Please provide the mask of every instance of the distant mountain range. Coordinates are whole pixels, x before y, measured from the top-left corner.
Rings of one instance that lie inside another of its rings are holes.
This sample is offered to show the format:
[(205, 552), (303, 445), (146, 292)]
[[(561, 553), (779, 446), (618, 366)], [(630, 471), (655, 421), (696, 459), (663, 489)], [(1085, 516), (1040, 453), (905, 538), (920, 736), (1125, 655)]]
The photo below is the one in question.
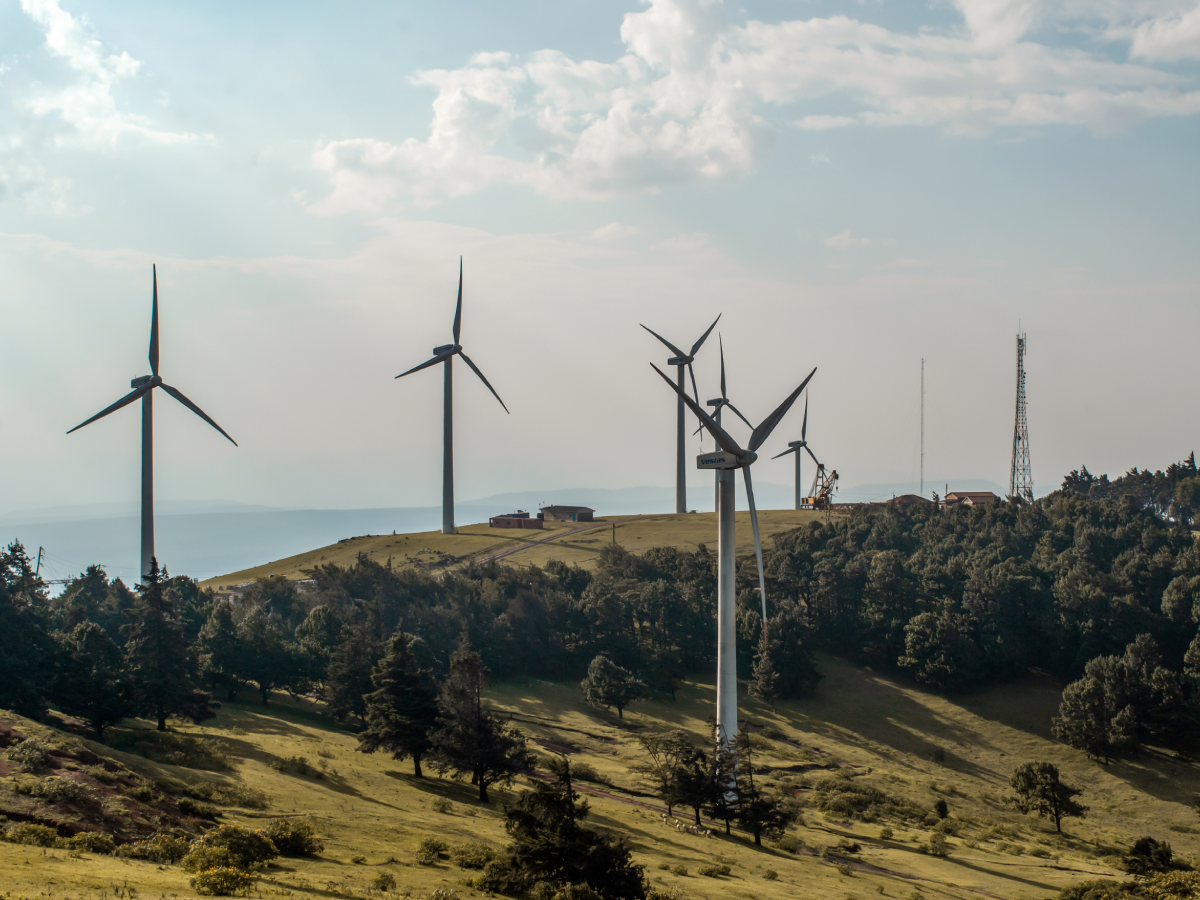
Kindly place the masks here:
[[(357, 535), (430, 531), (440, 527), (439, 506), (337, 510), (289, 509), (247, 504), (227, 500), (205, 501), (161, 501), (156, 504), (156, 549), (170, 572), (204, 578), (255, 566)], [(32, 558), (44, 547), (42, 577), (65, 580), (92, 564), (103, 564), (111, 576), (136, 581), (139, 532), (139, 504), (128, 502), (15, 510), (0, 514), (0, 542), (22, 541)], [(674, 509), (674, 488), (644, 486), (618, 489), (578, 488), (501, 493), (456, 504), (456, 520), (462, 524), (484, 522), (491, 516), (520, 509), (535, 511), (542, 505), (558, 504), (590, 506), (600, 515), (663, 513)], [(870, 484), (839, 489), (836, 499), (842, 502), (878, 501), (917, 490), (913, 484)], [(756, 485), (756, 501), (762, 509), (791, 508), (793, 501), (792, 487), (768, 482)], [(689, 507), (703, 512), (713, 510), (713, 490), (693, 483), (689, 487)], [(982, 479), (952, 481), (950, 489), (1004, 491), (1000, 486)], [(738, 508), (746, 509), (740, 479)], [(929, 489), (945, 485), (926, 482)]]

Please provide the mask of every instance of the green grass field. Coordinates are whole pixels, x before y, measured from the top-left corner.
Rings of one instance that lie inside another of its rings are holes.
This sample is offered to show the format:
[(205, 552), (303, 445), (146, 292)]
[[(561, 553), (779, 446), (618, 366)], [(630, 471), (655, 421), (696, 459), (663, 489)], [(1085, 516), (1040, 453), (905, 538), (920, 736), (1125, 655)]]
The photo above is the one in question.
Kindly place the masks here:
[[(808, 779), (844, 775), (926, 808), (945, 798), (958, 831), (946, 860), (921, 853), (918, 847), (931, 836), (924, 826), (901, 827), (889, 841), (879, 839), (882, 824), (843, 821), (806, 808), (804, 824), (791, 830), (808, 852), (756, 848), (746, 836), (699, 838), (662, 824), (658, 802), (587, 784), (594, 826), (626, 835), (653, 884), (680, 888), (694, 898), (911, 898), (1047, 898), (1067, 883), (1115, 875), (1113, 855), (1144, 834), (1168, 840), (1183, 859), (1200, 854), (1200, 823), (1188, 803), (1200, 786), (1200, 770), (1188, 759), (1152, 752), (1133, 762), (1101, 766), (1049, 739), (1048, 728), (1061, 686), (1038, 679), (953, 699), (930, 695), (899, 681), (822, 656), (823, 680), (815, 699), (781, 704), (776, 712), (744, 696), (743, 719), (781, 730), (791, 743), (763, 739), (759, 762), (778, 768), (808, 767)], [(86, 742), (95, 752), (119, 758), (147, 776), (241, 782), (267, 792), (272, 800), (263, 812), (229, 810), (222, 821), (258, 827), (270, 816), (311, 816), (327, 845), (320, 859), (278, 860), (264, 872), (252, 896), (306, 898), (367, 897), (370, 883), (381, 870), (395, 874), (400, 895), (425, 896), (437, 888), (451, 888), (464, 897), (481, 896), (464, 883), (473, 874), (443, 861), (428, 867), (415, 865), (415, 849), (424, 837), (504, 844), (502, 805), (511, 795), (495, 790), (492, 807), (477, 804), (471, 785), (433, 777), (414, 779), (410, 764), (356, 753), (354, 736), (331, 727), (311, 701), (276, 695), (268, 708), (249, 701), (249, 692), (201, 727), (178, 724), (179, 731), (217, 741), (229, 758), (231, 770), (214, 774), (161, 765)], [(496, 685), (489, 697), (531, 737), (592, 766), (618, 787), (637, 788), (628, 766), (638, 757), (637, 733), (680, 726), (700, 737), (714, 703), (714, 688), (704, 680), (686, 684), (675, 702), (645, 702), (626, 711), (625, 721), (584, 705), (577, 685), (529, 681)], [(186, 873), (177, 867), (0, 843), (0, 889), (15, 898), (194, 897)], [(1085, 820), (1067, 820), (1064, 837), (1055, 836), (1052, 824), (1021, 815), (1003, 802), (1011, 769), (1030, 759), (1054, 761), (1091, 811)], [(863, 848), (843, 861), (821, 859), (819, 852), (841, 840), (857, 841)], [(271, 762), (302, 756), (320, 777), (280, 773)], [(702, 878), (697, 870), (718, 860), (731, 866), (729, 878)], [(440, 799), (451, 804), (445, 813), (433, 808)], [(767, 869), (777, 871), (779, 880), (764, 880)]]
[[(305, 577), (304, 572), (318, 565), (333, 564), (350, 567), (361, 552), (382, 564), (391, 559), (393, 566), (436, 572), (487, 559), (499, 553), (507, 553), (499, 561), (513, 565), (543, 565), (554, 558), (584, 567), (593, 567), (603, 545), (614, 540), (634, 553), (655, 546), (669, 546), (694, 551), (702, 542), (715, 551), (717, 543), (716, 513), (610, 517), (590, 523), (547, 522), (542, 530), (492, 529), (486, 523), (462, 526), (456, 535), (444, 535), (439, 532), (354, 537), (332, 545), (203, 581), (202, 586), (215, 588), (246, 582), (272, 574), (296, 579)], [(773, 510), (759, 512), (760, 531), (764, 539), (814, 520), (824, 514), (809, 511)], [(738, 512), (736, 517), (737, 551), (741, 555), (753, 551), (749, 512)]]

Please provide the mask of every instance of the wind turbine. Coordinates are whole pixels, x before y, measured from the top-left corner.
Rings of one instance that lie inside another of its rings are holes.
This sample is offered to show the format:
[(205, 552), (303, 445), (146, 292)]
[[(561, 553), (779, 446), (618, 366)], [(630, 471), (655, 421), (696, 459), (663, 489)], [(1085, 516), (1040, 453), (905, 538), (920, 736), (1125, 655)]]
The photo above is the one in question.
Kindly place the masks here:
[[(685, 366), (691, 378), (694, 394), (698, 404), (698, 392), (692, 364), (698, 351), (719, 320), (719, 316), (693, 345), (690, 353), (686, 353), (643, 324), (642, 327), (655, 337), (675, 354), (666, 363), (677, 367), (677, 375), (678, 391), (681, 398), (686, 397), (684, 377)], [(677, 420), (676, 513), (687, 513), (686, 493), (684, 404), (682, 399), (678, 402)]]
[(212, 419), (177, 389), (166, 384), (159, 375), (159, 341), (156, 267), (152, 267), (153, 283), (152, 318), (149, 357), (152, 374), (135, 378), (131, 381), (132, 392), (66, 433), (70, 434), (132, 403), (140, 398), (142, 402), (142, 476), (141, 499), (141, 576), (148, 576), (155, 553), (154, 542), (153, 461), (153, 425), (152, 390), (159, 387), (211, 425), (237, 447), (236, 442)]
[(802, 500), (801, 463), (802, 457), (799, 451), (804, 448), (820, 469), (820, 464), (806, 442), (806, 434), (808, 403), (808, 399), (806, 394), (805, 412), (802, 427), (802, 436), (800, 441), (789, 442), (789, 449), (777, 455), (773, 459), (779, 458), (790, 453), (795, 453), (795, 509), (800, 510), (803, 506)]
[(751, 518), (762, 606), (764, 637), (767, 631), (766, 599), (761, 544), (750, 467), (758, 457), (756, 451), (764, 443), (814, 375), (816, 368), (774, 411), (753, 430), (746, 448), (741, 448), (728, 433), (678, 386), (652, 364), (654, 369), (701, 421), (714, 438), (720, 450), (697, 455), (697, 468), (715, 470), (718, 475), (718, 615), (717, 729), (723, 740), (732, 743), (737, 736), (737, 683), (736, 674), (734, 469), (742, 468)]
[[(723, 407), (728, 406), (753, 432), (753, 426), (727, 398), (725, 368), (723, 354), (723, 341), (719, 333), (720, 361), (720, 383), (721, 397), (706, 401), (706, 405), (714, 408), (713, 417), (717, 425), (721, 424)], [(719, 473), (716, 478), (714, 505), (714, 510), (719, 509), (719, 488), (720, 478)], [(703, 423), (697, 428), (697, 432), (703, 430)]]
[(435, 347), (431, 359), (395, 377), (400, 378), (439, 363), (444, 363), (444, 435), (443, 458), (443, 501), (442, 534), (454, 534), (453, 437), (452, 368), (453, 357), (459, 355), (501, 404), (507, 414), (507, 408), (497, 393), (480, 370), (464, 352), (460, 343), (462, 304), (462, 259), (460, 256), (460, 273), (457, 304), (453, 327), (454, 343)]

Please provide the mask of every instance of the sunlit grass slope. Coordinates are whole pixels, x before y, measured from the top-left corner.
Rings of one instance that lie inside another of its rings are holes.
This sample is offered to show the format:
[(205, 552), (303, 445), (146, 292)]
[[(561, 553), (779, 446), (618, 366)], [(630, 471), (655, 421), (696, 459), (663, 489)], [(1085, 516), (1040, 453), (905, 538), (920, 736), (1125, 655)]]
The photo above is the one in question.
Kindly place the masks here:
[[(352, 565), (360, 552), (374, 560), (400, 567), (437, 571), (480, 561), (504, 552), (501, 562), (518, 565), (543, 564), (554, 558), (585, 567), (593, 566), (602, 546), (614, 540), (635, 553), (653, 546), (670, 546), (694, 551), (701, 543), (716, 551), (717, 526), (715, 513), (610, 517), (592, 523), (546, 522), (543, 530), (494, 529), (485, 523), (461, 526), (456, 535), (444, 535), (439, 531), (412, 534), (351, 537), (335, 544), (207, 580), (201, 584), (214, 587), (242, 583), (270, 575), (303, 579), (305, 570), (324, 564)], [(796, 527), (823, 515), (812, 511), (774, 510), (759, 512), (760, 528), (764, 538)], [(738, 512), (737, 517), (738, 554), (753, 550), (749, 512)]]
[[(956, 699), (934, 697), (897, 681), (823, 657), (824, 680), (815, 699), (780, 704), (777, 712), (743, 696), (744, 718), (782, 731), (790, 742), (762, 739), (756, 764), (773, 767), (769, 778), (804, 777), (809, 784), (841, 774), (926, 808), (945, 798), (960, 835), (950, 837), (950, 858), (941, 859), (918, 852), (930, 831), (896, 825), (892, 839), (880, 840), (881, 825), (843, 821), (806, 808), (805, 823), (791, 831), (809, 849), (797, 854), (755, 845), (745, 836), (703, 838), (662, 825), (657, 801), (588, 783), (592, 825), (626, 835), (653, 884), (680, 888), (695, 898), (842, 900), (872, 896), (939, 898), (1048, 898), (1065, 884), (1114, 874), (1112, 855), (1143, 834), (1170, 840), (1179, 856), (1194, 858), (1200, 842), (1187, 801), (1200, 786), (1200, 773), (1190, 761), (1151, 753), (1136, 761), (1103, 767), (1048, 739), (1047, 722), (1057, 702), (1058, 686), (1037, 680)], [(216, 778), (244, 782), (271, 795), (271, 808), (251, 814), (228, 811), (223, 821), (257, 827), (269, 816), (310, 816), (325, 839), (326, 851), (316, 860), (278, 860), (263, 875), (254, 895), (309, 900), (364, 896), (378, 872), (391, 872), (402, 890), (420, 898), (437, 888), (453, 888), (465, 898), (480, 895), (464, 883), (472, 874), (443, 860), (431, 868), (414, 864), (419, 841), (430, 836), (456, 843), (478, 840), (500, 847), (505, 843), (501, 805), (513, 796), (496, 790), (492, 807), (478, 805), (471, 785), (431, 777), (414, 779), (410, 764), (356, 753), (354, 736), (331, 728), (310, 703), (276, 696), (269, 708), (247, 702), (227, 705), (213, 722), (179, 729), (221, 742), (233, 764), (222, 776), (162, 766), (176, 778)], [(646, 702), (627, 710), (625, 720), (584, 706), (577, 685), (528, 681), (497, 685), (489, 695), (534, 741), (539, 753), (569, 750), (574, 761), (587, 763), (621, 789), (638, 787), (628, 768), (639, 756), (636, 734), (674, 727), (689, 729), (700, 739), (716, 698), (705, 681), (685, 684), (676, 701)], [(135, 887), (138, 896), (191, 898), (187, 874), (175, 867), (0, 843), (2, 886), (16, 897), (97, 898), (119, 886)], [(1020, 815), (1002, 801), (1012, 767), (1031, 759), (1057, 762), (1067, 782), (1083, 787), (1088, 819), (1067, 821), (1067, 837), (1054, 836), (1052, 825)], [(285, 774), (270, 764), (300, 756), (324, 776)], [(839, 861), (819, 854), (840, 840), (858, 842), (862, 850)], [(720, 861), (732, 867), (730, 877), (702, 878), (699, 868)], [(448, 812), (434, 810), (438, 800), (449, 801)], [(769, 869), (779, 873), (774, 882), (762, 878)]]

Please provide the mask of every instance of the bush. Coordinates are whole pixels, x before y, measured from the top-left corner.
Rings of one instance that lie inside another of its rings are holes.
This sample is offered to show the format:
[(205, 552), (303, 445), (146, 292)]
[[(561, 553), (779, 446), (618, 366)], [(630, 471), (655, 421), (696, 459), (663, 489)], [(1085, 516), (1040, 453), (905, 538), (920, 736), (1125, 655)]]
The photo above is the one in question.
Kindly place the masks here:
[(117, 857), (149, 861), (161, 864), (166, 863), (178, 863), (189, 851), (189, 841), (171, 834), (161, 833), (144, 840), (118, 847), (115, 852)]
[(198, 894), (209, 896), (225, 896), (248, 895), (254, 881), (254, 876), (246, 872), (230, 867), (218, 867), (199, 872), (189, 882)]
[(106, 832), (90, 831), (83, 831), (72, 837), (60, 840), (56, 845), (64, 848), (106, 855), (112, 855), (116, 849), (116, 844), (114, 838)]
[(728, 865), (721, 864), (715, 865), (705, 866), (699, 869), (699, 875), (714, 878), (724, 876), (729, 876), (731, 873), (731, 867)]
[(7, 751), (7, 758), (17, 764), (18, 770), (22, 772), (36, 774), (49, 767), (51, 761), (50, 752), (52, 746), (43, 741), (31, 738), (23, 741)]
[(670, 868), (671, 873), (677, 876), (684, 877), (688, 876), (688, 869), (681, 864), (678, 864)]
[(1122, 864), (1126, 872), (1133, 875), (1147, 875), (1157, 872), (1164, 872), (1170, 869), (1173, 855), (1172, 847), (1166, 842), (1160, 842), (1151, 837), (1143, 837), (1135, 842), (1129, 852), (1122, 859)]
[(434, 811), (441, 814), (449, 814), (452, 810), (453, 806), (451, 802), (444, 798), (438, 798), (433, 802), (431, 806)]
[(945, 819), (949, 814), (947, 802), (943, 799), (939, 799), (935, 804), (933, 810), (939, 819)]
[(282, 773), (303, 776), (309, 776), (319, 779), (325, 777), (320, 769), (311, 768), (306, 757), (297, 757), (293, 756), (285, 759), (275, 759), (269, 764), (272, 768)]
[(181, 797), (178, 801), (178, 807), (181, 813), (192, 816), (211, 819), (215, 819), (221, 815), (221, 811), (216, 805), (206, 802), (188, 797)]
[(395, 889), (396, 885), (396, 881), (395, 876), (387, 872), (380, 872), (371, 883), (372, 889), (379, 891), (391, 891)]
[(243, 785), (228, 785), (209, 782), (200, 782), (186, 785), (182, 790), (187, 796), (225, 806), (258, 809), (265, 808), (269, 802), (269, 796), (262, 791)]
[(778, 879), (778, 873), (774, 870), (769, 869), (764, 872), (762, 876), (764, 880), (773, 881)]
[(223, 771), (230, 768), (228, 759), (216, 744), (198, 737), (169, 732), (139, 731), (114, 731), (108, 742), (110, 746), (116, 749), (136, 754), (152, 760), (195, 769), (214, 771)]
[(677, 888), (660, 888), (651, 888), (646, 895), (646, 900), (690, 900), (689, 896)]
[(874, 787), (856, 782), (851, 775), (847, 777), (836, 776), (827, 778), (813, 786), (813, 798), (809, 801), (810, 805), (829, 815), (844, 818), (861, 820), (885, 817), (908, 823), (921, 822), (925, 816), (926, 811), (908, 801), (893, 797)]
[(187, 871), (196, 873), (218, 869), (233, 868), (233, 857), (227, 847), (218, 846), (193, 845), (180, 861), (180, 865)]
[(484, 844), (476, 842), (467, 844), (458, 845), (449, 851), (450, 861), (459, 867), (465, 869), (483, 870), (487, 864), (495, 859), (496, 853), (491, 848)]
[[(193, 843), (187, 855), (198, 862), (210, 848), (225, 848), (229, 853), (230, 865), (235, 868), (245, 870), (262, 864), (280, 854), (271, 840), (260, 830), (253, 831), (235, 825), (221, 825), (207, 833)], [(185, 868), (188, 863), (185, 857)]]
[(927, 847), (927, 852), (932, 855), (945, 858), (949, 856), (949, 845), (942, 833), (934, 833), (930, 838)]
[(116, 783), (120, 776), (117, 773), (109, 771), (104, 765), (95, 765), (84, 768), (83, 772), (96, 781), (105, 784), (111, 784)]
[(422, 840), (418, 848), (418, 853), (430, 856), (436, 859), (446, 854), (448, 850), (448, 844), (439, 838), (429, 837)]
[(4, 833), (4, 839), (10, 843), (46, 847), (53, 847), (58, 838), (58, 833), (54, 828), (30, 823), (20, 823), (7, 828)]
[(280, 855), (291, 857), (316, 857), (324, 850), (324, 846), (311, 823), (302, 820), (280, 819), (272, 819), (262, 832), (273, 844)]
[(889, 840), (893, 839), (894, 835), (893, 829), (888, 826), (884, 826), (881, 830), (879, 836), (881, 840)]
[(847, 853), (857, 853), (861, 851), (861, 845), (843, 838), (839, 840), (835, 847), (836, 851)]
[(793, 835), (784, 834), (776, 842), (776, 846), (780, 849), (790, 853), (796, 853), (803, 845), (801, 841)]
[(34, 783), (18, 785), (17, 791), (52, 803), (88, 802), (96, 800), (96, 794), (93, 788), (85, 784), (66, 777), (51, 776)]

